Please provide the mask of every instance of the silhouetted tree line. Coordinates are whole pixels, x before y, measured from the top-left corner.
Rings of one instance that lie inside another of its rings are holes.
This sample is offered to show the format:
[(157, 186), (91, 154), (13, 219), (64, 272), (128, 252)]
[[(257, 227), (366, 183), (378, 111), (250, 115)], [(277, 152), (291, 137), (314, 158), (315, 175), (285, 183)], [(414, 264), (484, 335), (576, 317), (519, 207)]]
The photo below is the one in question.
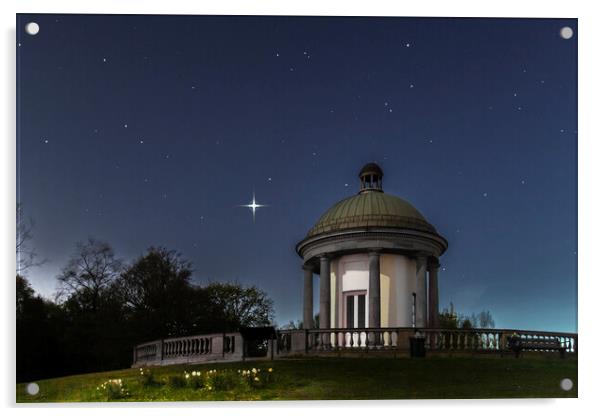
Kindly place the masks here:
[(439, 327), (445, 329), (460, 329), (483, 328), (495, 328), (495, 322), (491, 313), (489, 310), (483, 310), (477, 314), (473, 313), (469, 316), (464, 314), (459, 313), (454, 309), (454, 305), (451, 301), (449, 308), (444, 308), (439, 314)]
[(246, 287), (232, 283), (212, 283), (206, 286), (199, 286), (191, 283), (192, 265), (176, 252), (160, 247), (152, 247), (129, 265), (117, 259), (109, 244), (89, 238), (87, 242), (78, 244), (74, 254), (58, 277), (60, 291), (55, 301), (49, 301), (35, 294), (25, 277), (17, 275), (16, 284), (17, 380), (22, 381), (86, 372), (100, 371), (128, 367), (132, 361), (132, 347), (141, 342), (170, 337), (236, 330), (242, 326), (268, 326), (273, 318), (273, 303), (264, 292), (254, 287)]

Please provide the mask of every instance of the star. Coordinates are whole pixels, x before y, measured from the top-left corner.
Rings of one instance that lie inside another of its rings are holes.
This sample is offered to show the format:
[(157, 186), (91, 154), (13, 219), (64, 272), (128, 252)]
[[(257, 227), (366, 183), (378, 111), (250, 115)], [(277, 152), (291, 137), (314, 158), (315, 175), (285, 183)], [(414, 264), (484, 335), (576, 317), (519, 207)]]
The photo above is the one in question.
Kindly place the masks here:
[(250, 208), (253, 214), (253, 223), (255, 220), (255, 214), (257, 209), (263, 207), (267, 207), (267, 205), (259, 204), (257, 204), (255, 196), (255, 194), (253, 191), (253, 196), (252, 200), (250, 204), (240, 205), (240, 207), (246, 207)]
[(487, 197), (488, 195), (487, 191), (486, 193), (485, 191), (483, 194), (483, 197)]
[(140, 140), (139, 142), (140, 144), (144, 144), (144, 140)]
[(43, 139), (43, 142), (46, 144), (50, 143), (49, 142), (49, 140), (47, 139)]
[(128, 125), (126, 124), (125, 123), (123, 127), (125, 128), (128, 128)]
[(108, 60), (104, 57), (103, 56), (102, 61), (106, 63), (107, 61)]

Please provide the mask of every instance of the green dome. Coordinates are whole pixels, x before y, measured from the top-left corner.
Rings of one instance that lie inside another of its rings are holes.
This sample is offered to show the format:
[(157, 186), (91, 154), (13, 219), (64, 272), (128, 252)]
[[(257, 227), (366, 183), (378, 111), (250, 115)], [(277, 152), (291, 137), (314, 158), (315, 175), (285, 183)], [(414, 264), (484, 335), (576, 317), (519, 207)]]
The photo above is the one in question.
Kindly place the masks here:
[(427, 222), (425, 218), (410, 203), (392, 195), (376, 191), (367, 191), (345, 199), (339, 202), (323, 214), (319, 220), (309, 232), (307, 237), (311, 237), (319, 234), (352, 229), (371, 227), (398, 228), (410, 229), (435, 233), (435, 228)]

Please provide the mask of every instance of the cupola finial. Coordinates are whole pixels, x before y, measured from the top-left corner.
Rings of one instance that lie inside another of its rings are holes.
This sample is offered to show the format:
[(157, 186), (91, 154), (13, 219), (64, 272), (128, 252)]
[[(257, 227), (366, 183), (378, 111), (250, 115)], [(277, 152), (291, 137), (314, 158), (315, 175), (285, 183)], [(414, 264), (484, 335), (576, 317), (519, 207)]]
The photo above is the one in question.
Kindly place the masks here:
[(361, 170), (359, 174), (360, 182), (360, 193), (377, 191), (375, 192), (383, 192), (382, 185), (383, 171), (376, 163), (372, 162), (365, 165)]

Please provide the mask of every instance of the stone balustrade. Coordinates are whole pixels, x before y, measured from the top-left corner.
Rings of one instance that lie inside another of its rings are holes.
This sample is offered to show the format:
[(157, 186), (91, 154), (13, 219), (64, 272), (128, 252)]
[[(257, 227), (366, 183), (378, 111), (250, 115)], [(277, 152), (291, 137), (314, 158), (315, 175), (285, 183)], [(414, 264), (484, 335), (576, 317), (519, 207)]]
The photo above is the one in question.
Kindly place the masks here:
[(222, 333), (173, 338), (154, 341), (138, 345), (134, 348), (133, 367), (156, 365), (166, 365), (173, 364), (224, 361), (239, 361), (243, 359), (243, 341), (241, 335), (237, 333)]
[[(577, 334), (569, 333), (538, 331), (529, 331), (509, 329), (430, 329), (402, 328), (364, 328), (360, 329), (330, 329), (286, 330), (278, 332), (277, 345), (277, 355), (282, 356), (293, 354), (301, 354), (340, 351), (356, 351), (387, 350), (410, 351), (410, 338), (418, 336), (424, 338), (425, 350), (435, 353), (443, 352), (448, 353), (456, 353), (493, 352), (501, 353), (509, 351), (508, 341), (513, 334), (517, 334), (522, 340), (538, 339), (539, 340), (557, 340), (567, 353), (577, 353)], [(539, 352), (557, 352), (557, 350), (539, 350)]]
[[(497, 353), (502, 355), (510, 352), (508, 341), (515, 333), (522, 341), (536, 340), (543, 347), (535, 352), (547, 353), (558, 352), (557, 348), (544, 349), (545, 345), (561, 345), (567, 354), (577, 353), (577, 334), (556, 332), (515, 330), (511, 329), (458, 329), (376, 328), (342, 329), (278, 330), (275, 342), (270, 341), (265, 359), (280, 358), (295, 355), (316, 355), (343, 351), (349, 352), (391, 351), (405, 353), (410, 351), (410, 337), (424, 337), (425, 350), (430, 354), (441, 354), (448, 355), (468, 353)], [(233, 332), (164, 339), (138, 345), (134, 349), (133, 367), (190, 363), (229, 361), (241, 361), (245, 359), (245, 346), (241, 333)]]

